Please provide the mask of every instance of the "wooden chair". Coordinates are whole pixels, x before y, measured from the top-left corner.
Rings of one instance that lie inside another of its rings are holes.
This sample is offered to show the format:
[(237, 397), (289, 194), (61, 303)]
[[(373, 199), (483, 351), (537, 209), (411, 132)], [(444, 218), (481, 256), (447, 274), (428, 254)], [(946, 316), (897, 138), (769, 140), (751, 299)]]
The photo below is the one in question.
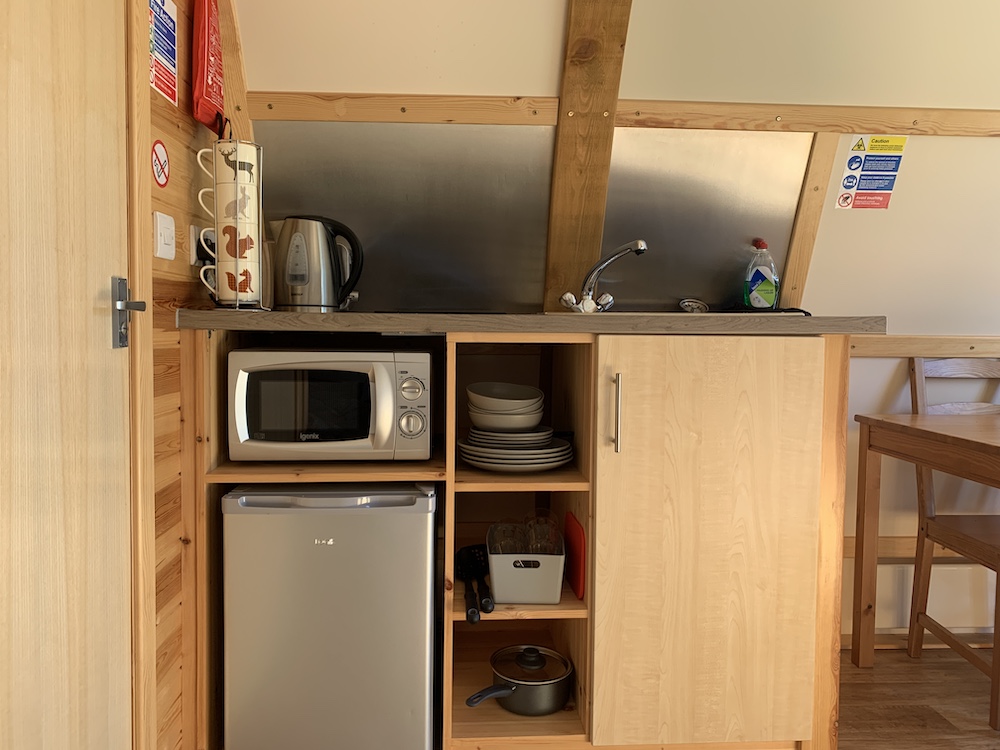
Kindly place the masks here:
[[(940, 515), (936, 513), (932, 473), (930, 468), (917, 464), (916, 472), (919, 520), (908, 641), (908, 654), (912, 657), (920, 657), (924, 631), (928, 630), (961, 655), (991, 679), (990, 726), (1000, 730), (1000, 606), (995, 607), (993, 658), (988, 660), (926, 613), (934, 546), (938, 544), (996, 572), (1000, 569), (1000, 509), (997, 515)], [(945, 359), (910, 358), (910, 378), (912, 411), (916, 414), (943, 414), (1000, 413), (1000, 404), (979, 402), (928, 404), (926, 382), (927, 378), (959, 378), (1000, 379), (1000, 359), (973, 358)], [(996, 602), (1000, 603), (1000, 575), (998, 575)]]

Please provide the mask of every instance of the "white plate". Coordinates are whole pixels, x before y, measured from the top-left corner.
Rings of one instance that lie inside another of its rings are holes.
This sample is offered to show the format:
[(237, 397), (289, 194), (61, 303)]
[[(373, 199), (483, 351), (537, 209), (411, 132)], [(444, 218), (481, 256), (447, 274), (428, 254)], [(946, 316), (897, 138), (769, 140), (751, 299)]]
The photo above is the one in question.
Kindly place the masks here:
[(486, 440), (470, 437), (468, 441), (468, 445), (475, 448), (502, 449), (513, 449), (543, 450), (549, 447), (551, 440), (547, 439), (537, 441), (510, 443), (499, 441)]
[(519, 447), (485, 447), (473, 445), (460, 440), (458, 442), (459, 448), (462, 453), (476, 457), (523, 461), (533, 459), (552, 459), (572, 454), (572, 446), (565, 440), (555, 439), (549, 447), (541, 448)]
[(572, 458), (573, 454), (572, 451), (564, 451), (560, 453), (541, 456), (514, 458), (496, 454), (479, 454), (462, 451), (460, 455), (465, 458), (502, 464), (542, 464), (567, 458)]
[(545, 456), (517, 458), (510, 458), (495, 456), (489, 456), (470, 454), (463, 452), (461, 453), (462, 457), (489, 463), (504, 464), (536, 465), (549, 463), (567, 458), (572, 458), (572, 451)]
[(463, 456), (463, 460), (476, 467), (481, 469), (505, 473), (527, 473), (541, 471), (556, 468), (572, 461), (572, 456), (542, 464), (527, 464), (521, 463), (505, 464), (475, 459)]
[(549, 439), (553, 435), (554, 431), (552, 427), (539, 427), (534, 429), (521, 431), (516, 433), (491, 431), (475, 427), (471, 427), (469, 431), (469, 437), (474, 436), (485, 439), (493, 438), (508, 441), (530, 440), (542, 438)]
[(485, 435), (469, 431), (468, 440), (473, 440), (494, 443), (501, 443), (510, 445), (538, 443), (548, 443), (553, 439), (551, 434), (536, 435), (535, 433), (507, 433), (505, 437)]

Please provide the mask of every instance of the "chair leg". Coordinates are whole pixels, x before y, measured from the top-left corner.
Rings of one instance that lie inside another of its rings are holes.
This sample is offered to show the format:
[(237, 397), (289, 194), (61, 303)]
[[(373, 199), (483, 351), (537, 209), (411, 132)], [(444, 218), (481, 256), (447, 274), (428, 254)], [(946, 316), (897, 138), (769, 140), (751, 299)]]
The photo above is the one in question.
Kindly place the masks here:
[(922, 524), (918, 532), (915, 558), (913, 587), (912, 591), (907, 651), (910, 657), (917, 658), (921, 656), (924, 632), (923, 626), (918, 623), (918, 616), (926, 612), (928, 600), (931, 569), (933, 560), (934, 542), (927, 538), (926, 527)]
[(997, 580), (994, 619), (994, 637), (991, 670), (990, 725), (995, 730), (1000, 729), (1000, 573), (998, 573)]

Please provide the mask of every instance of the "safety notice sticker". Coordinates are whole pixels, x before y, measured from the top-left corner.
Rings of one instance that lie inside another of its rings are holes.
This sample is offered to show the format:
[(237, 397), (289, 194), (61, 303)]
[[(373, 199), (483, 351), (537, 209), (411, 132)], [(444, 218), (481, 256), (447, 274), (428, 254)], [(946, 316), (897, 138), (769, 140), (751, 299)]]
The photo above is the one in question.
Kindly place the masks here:
[(149, 67), (150, 85), (176, 106), (178, 102), (177, 9), (174, 0), (149, 0), (149, 24), (150, 28), (149, 51)]
[(887, 209), (896, 184), (908, 136), (863, 135), (852, 139), (836, 199), (836, 207), (843, 209)]

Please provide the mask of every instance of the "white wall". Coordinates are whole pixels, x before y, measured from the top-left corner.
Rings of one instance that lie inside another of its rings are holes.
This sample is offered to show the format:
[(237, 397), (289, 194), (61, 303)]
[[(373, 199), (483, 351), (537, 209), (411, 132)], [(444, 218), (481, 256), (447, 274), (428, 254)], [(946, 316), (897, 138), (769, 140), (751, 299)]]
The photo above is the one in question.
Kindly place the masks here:
[(557, 96), (562, 67), (566, 7), (562, 0), (506, 0), (500, 3), (481, 0), (273, 0), (236, 0), (248, 85), (250, 91), (284, 91), (513, 96)]
[[(856, 0), (828, 3), (775, 0), (741, 3), (730, 0), (634, 0), (620, 92), (624, 98), (1000, 109), (1000, 47), (994, 39), (1000, 24), (1000, 4), (992, 0), (956, 0), (945, 6), (925, 0), (890, 0), (877, 4)], [(270, 0), (237, 0), (249, 90), (557, 96), (564, 42), (564, 0), (473, 1), (321, 0), (275, 3)], [(887, 315), (890, 333), (1000, 335), (1000, 218), (994, 205), (1000, 195), (1000, 139), (913, 136), (908, 143), (889, 210), (842, 211), (831, 205), (843, 167), (834, 168), (803, 305), (817, 315)], [(857, 438), (854, 413), (908, 410), (904, 362), (858, 359), (852, 363), (851, 418), (846, 533), (853, 534)], [(931, 599), (947, 624), (974, 628), (991, 625), (991, 577), (972, 566), (952, 566), (935, 578)], [(885, 459), (882, 534), (915, 534), (912, 467)], [(879, 570), (878, 627), (899, 628), (906, 623), (910, 570), (906, 565)], [(963, 508), (984, 508), (999, 498), (976, 487), (959, 487)], [(850, 626), (851, 566), (845, 566), (845, 632)], [(839, 166), (849, 147), (847, 135), (840, 141)]]

